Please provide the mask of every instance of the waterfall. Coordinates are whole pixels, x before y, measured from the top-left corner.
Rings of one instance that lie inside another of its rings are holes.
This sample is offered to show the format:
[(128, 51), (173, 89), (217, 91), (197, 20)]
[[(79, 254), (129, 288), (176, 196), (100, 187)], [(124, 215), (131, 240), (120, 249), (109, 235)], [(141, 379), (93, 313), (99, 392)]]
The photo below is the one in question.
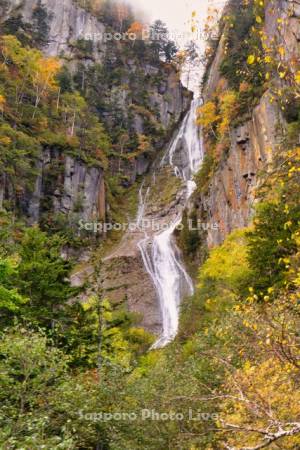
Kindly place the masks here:
[[(197, 114), (197, 109), (200, 105), (201, 101), (198, 97), (192, 103), (189, 111), (186, 115), (178, 132), (172, 142), (170, 147), (163, 158), (161, 164), (164, 164), (168, 160), (170, 165), (174, 168), (175, 174), (183, 179), (187, 182), (191, 181), (192, 177), (199, 169), (203, 158), (201, 140), (199, 136), (199, 130), (195, 122)], [(188, 165), (186, 169), (182, 170), (179, 169), (174, 162), (174, 156), (180, 140), (184, 141), (188, 159)]]
[[(179, 308), (183, 295), (192, 295), (194, 291), (193, 282), (186, 271), (180, 258), (180, 254), (173, 237), (173, 233), (182, 220), (183, 208), (181, 208), (176, 217), (165, 231), (150, 236), (144, 231), (145, 237), (138, 244), (143, 259), (144, 265), (155, 286), (160, 306), (162, 317), (162, 334), (152, 347), (153, 349), (164, 347), (174, 339), (178, 331), (179, 321)], [(175, 135), (159, 166), (169, 165), (174, 169), (175, 175), (184, 181), (185, 187), (181, 193), (184, 205), (186, 205), (196, 186), (192, 176), (199, 170), (203, 157), (202, 143), (196, 123), (196, 111), (200, 104), (200, 99), (194, 99), (191, 108), (184, 118), (178, 131)], [(138, 222), (141, 223), (146, 209), (146, 202), (149, 189), (143, 197), (143, 184), (140, 190), (140, 200), (138, 216)], [(178, 149), (185, 153), (186, 164), (182, 168), (175, 162)]]
[(143, 194), (144, 180), (139, 191), (139, 203), (136, 221), (136, 225), (137, 227), (141, 227), (142, 226), (142, 222), (145, 214), (146, 206), (146, 202), (148, 195), (150, 191), (150, 189), (148, 186), (146, 193), (144, 197), (143, 198)]

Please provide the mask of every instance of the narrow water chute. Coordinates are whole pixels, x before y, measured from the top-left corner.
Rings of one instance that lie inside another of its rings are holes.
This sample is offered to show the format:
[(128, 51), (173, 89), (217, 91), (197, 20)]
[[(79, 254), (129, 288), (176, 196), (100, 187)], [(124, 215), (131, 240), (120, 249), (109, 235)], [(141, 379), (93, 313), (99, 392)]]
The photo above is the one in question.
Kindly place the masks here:
[[(178, 331), (179, 321), (179, 308), (183, 293), (187, 295), (192, 295), (194, 291), (193, 284), (180, 258), (180, 253), (174, 240), (173, 233), (182, 220), (183, 208), (167, 229), (152, 236), (148, 236), (146, 232), (144, 238), (138, 244), (145, 268), (151, 278), (156, 290), (160, 306), (162, 318), (162, 331), (161, 335), (151, 348), (162, 348), (175, 338)], [(203, 150), (198, 128), (196, 124), (196, 111), (200, 103), (200, 99), (194, 99), (189, 110), (184, 119), (178, 131), (175, 135), (161, 162), (161, 166), (170, 165), (174, 170), (175, 175), (183, 180), (186, 188), (181, 193), (185, 205), (196, 187), (192, 176), (199, 170), (203, 157)], [(140, 199), (138, 219), (141, 224), (146, 210), (146, 202), (149, 191), (149, 187), (143, 196), (143, 185), (140, 190)], [(174, 156), (179, 147), (187, 159), (188, 165), (183, 168), (177, 167)]]

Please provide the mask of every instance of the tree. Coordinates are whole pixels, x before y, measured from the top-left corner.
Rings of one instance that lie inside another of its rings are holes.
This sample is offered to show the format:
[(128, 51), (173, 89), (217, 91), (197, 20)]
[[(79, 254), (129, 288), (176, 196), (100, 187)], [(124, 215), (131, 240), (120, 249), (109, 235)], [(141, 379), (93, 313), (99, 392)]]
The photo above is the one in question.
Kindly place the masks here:
[(273, 286), (282, 287), (286, 280), (286, 273), (291, 263), (290, 258), (297, 250), (298, 243), (297, 239), (299, 227), (300, 216), (299, 173), (300, 164), (299, 149), (296, 149), (287, 153), (286, 160), (282, 154), (278, 167), (266, 182), (264, 189), (268, 189), (269, 198), (258, 205), (255, 221), (255, 228), (248, 234), (249, 242), (249, 262), (254, 271), (253, 286), (259, 291), (265, 292), (269, 287)]
[(137, 40), (140, 41), (142, 40), (143, 36), (143, 31), (145, 30), (145, 26), (140, 22), (138, 21), (136, 21), (132, 23), (128, 29), (127, 32), (131, 39), (131, 36), (134, 36), (134, 38), (132, 42), (132, 46), (134, 46), (135, 45)]
[(218, 127), (218, 132), (222, 140), (223, 136), (228, 136), (229, 132), (229, 128), (233, 120), (237, 113), (238, 100), (236, 92), (232, 91), (225, 91), (220, 97), (220, 111), (221, 121)]
[(111, 146), (111, 141), (103, 126), (95, 115), (91, 113), (84, 98), (77, 92), (66, 92), (62, 95), (60, 111), (66, 130), (67, 135), (74, 141), (79, 151), (77, 155), (89, 163), (99, 164), (106, 169), (107, 165), (107, 159), (106, 157)]
[(43, 96), (46, 96), (49, 91), (53, 90), (57, 90), (56, 76), (60, 68), (60, 62), (55, 58), (40, 58), (40, 60), (38, 61), (36, 70), (33, 75), (33, 84), (36, 93), (36, 97), (33, 115), (33, 120), (35, 116), (36, 111)]
[(129, 10), (128, 5), (121, 1), (117, 1), (114, 5), (116, 18), (119, 24), (119, 31), (121, 32), (123, 31), (123, 27), (124, 21), (129, 15)]
[(228, 380), (228, 399), (224, 396), (220, 421), (225, 432), (224, 437), (230, 435), (226, 440), (225, 448), (232, 450), (244, 449), (255, 450), (266, 448), (277, 442), (286, 450), (294, 450), (300, 443), (300, 431), (299, 410), (300, 394), (297, 382), (299, 374), (295, 369), (288, 364), (282, 364), (272, 358), (256, 365), (252, 365), (249, 361)]
[(124, 152), (126, 145), (128, 145), (130, 141), (130, 137), (126, 130), (122, 130), (122, 132), (119, 138), (118, 143), (120, 153), (119, 160), (118, 168), (119, 174), (121, 171), (121, 164), (124, 153)]
[(157, 57), (165, 59), (169, 63), (177, 52), (177, 48), (174, 42), (169, 39), (169, 35), (168, 30), (165, 24), (161, 20), (157, 20), (150, 28), (150, 36), (149, 38), (150, 46), (154, 51)]
[(220, 142), (225, 142), (229, 135), (230, 123), (231, 125), (233, 119), (237, 116), (238, 110), (238, 95), (235, 91), (228, 90), (220, 93), (211, 100), (207, 102), (198, 109), (198, 113), (197, 124), (203, 128), (204, 132), (213, 134), (211, 135)]
[(66, 131), (69, 136), (73, 137), (75, 133), (76, 121), (79, 117), (83, 110), (85, 110), (87, 106), (85, 101), (78, 91), (74, 92), (67, 92), (62, 96), (61, 101), (61, 110), (63, 119), (66, 126)]
[(186, 46), (184, 52), (184, 64), (183, 64), (187, 77), (187, 87), (189, 87), (190, 80), (191, 74), (193, 70), (198, 69), (199, 63), (200, 63), (199, 56), (196, 45), (194, 41), (190, 41)]
[(171, 62), (176, 54), (178, 50), (177, 47), (173, 41), (169, 40), (166, 44), (164, 48), (164, 50), (165, 58), (167, 62)]
[(0, 127), (0, 147), (1, 151), (0, 156), (0, 173), (5, 175), (5, 183), (9, 182), (13, 192), (13, 206), (16, 207), (19, 194), (22, 194), (26, 189), (31, 190), (35, 177), (35, 173), (34, 164), (40, 154), (41, 148), (40, 144), (35, 138), (13, 128), (9, 124), (4, 122)]
[(68, 276), (71, 268), (70, 262), (63, 260), (61, 256), (61, 249), (63, 245), (63, 240), (57, 236), (50, 237), (36, 227), (26, 230), (21, 242), (21, 247), (19, 252), (20, 260), (16, 284), (19, 288), (20, 293), (30, 299), (29, 303), (24, 308), (24, 313), (34, 322), (53, 331), (57, 323), (64, 320), (64, 308), (67, 302), (76, 291), (72, 289), (68, 280)]
[(0, 110), (2, 114), (2, 118), (4, 113), (4, 109), (6, 102), (5, 98), (1, 93), (0, 95)]
[(0, 316), (2, 324), (7, 326), (12, 317), (21, 311), (24, 304), (28, 303), (28, 299), (21, 295), (15, 287), (14, 282), (18, 275), (18, 262), (10, 258), (5, 259), (0, 259)]
[(15, 36), (2, 36), (0, 43), (1, 50), (4, 63), (9, 70), (12, 63), (17, 71), (17, 78), (14, 77), (16, 85), (16, 104), (18, 105), (22, 103), (25, 91), (32, 87), (35, 93), (35, 103), (32, 118), (34, 119), (38, 107), (42, 98), (46, 97), (50, 91), (57, 90), (56, 77), (60, 67), (60, 63), (58, 59), (50, 57), (46, 58), (39, 50), (23, 47)]
[(6, 69), (6, 76), (13, 64), (17, 69), (17, 76), (15, 80), (15, 90), (16, 88), (15, 102), (17, 106), (21, 103), (24, 95), (24, 91), (28, 84), (32, 85), (32, 75), (36, 68), (36, 62), (38, 58), (38, 50), (27, 51), (21, 44), (15, 36), (7, 35), (9, 36), (2, 36), (0, 41), (1, 53), (3, 60), (4, 66)]
[(100, 166), (105, 169), (108, 167), (108, 161), (107, 156), (111, 147), (111, 143), (110, 138), (103, 126), (96, 117), (89, 113), (89, 112), (86, 108), (85, 113), (82, 110), (78, 118), (78, 123), (77, 136), (79, 140), (79, 148), (84, 160), (89, 163)]
[(212, 101), (209, 101), (199, 108), (198, 109), (197, 114), (198, 112), (197, 124), (202, 127), (203, 127), (204, 131), (208, 132), (212, 132), (212, 133), (216, 138), (215, 129), (215, 125), (219, 122), (220, 118), (219, 113), (218, 115), (216, 103)]
[(137, 21), (136, 21), (132, 23), (128, 29), (127, 33), (130, 34), (134, 34), (136, 37), (136, 39), (140, 39), (142, 38), (142, 34), (145, 27), (144, 26), (141, 22)]
[(63, 353), (50, 344), (43, 332), (36, 332), (17, 326), (5, 332), (0, 338), (0, 366), (1, 378), (0, 382), (1, 416), (2, 425), (0, 433), (0, 445), (12, 448), (20, 447), (25, 448), (36, 448), (40, 447), (69, 449), (73, 441), (64, 436), (63, 429), (53, 431), (50, 422), (47, 400), (50, 394), (66, 376), (67, 359)]
[(108, 299), (104, 296), (102, 290), (97, 286), (97, 292), (83, 303), (75, 303), (67, 308), (68, 318), (64, 322), (60, 330), (58, 339), (67, 354), (69, 354), (72, 366), (77, 367), (93, 369), (97, 369), (99, 375), (104, 367), (114, 365), (125, 368), (129, 368), (133, 357), (129, 341), (126, 337), (125, 329), (131, 324), (131, 316), (124, 311), (114, 311)]

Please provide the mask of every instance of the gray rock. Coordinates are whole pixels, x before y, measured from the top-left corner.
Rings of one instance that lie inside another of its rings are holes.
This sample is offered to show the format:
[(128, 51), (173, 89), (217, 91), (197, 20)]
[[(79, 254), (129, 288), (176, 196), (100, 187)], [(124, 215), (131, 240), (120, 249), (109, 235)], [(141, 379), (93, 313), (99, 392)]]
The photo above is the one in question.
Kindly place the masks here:
[[(93, 40), (94, 43), (101, 43), (100, 49), (104, 51), (104, 39), (105, 27), (97, 18), (78, 6), (76, 6), (72, 0), (41, 0), (41, 5), (47, 10), (49, 27), (48, 44), (43, 51), (48, 55), (53, 56), (63, 55), (69, 58), (74, 56), (74, 50), (71, 45), (80, 39), (87, 40)], [(33, 19), (33, 13), (38, 4), (38, 0), (11, 0), (5, 14), (1, 19), (4, 20), (17, 10), (25, 22), (31, 23)], [(101, 62), (103, 53), (98, 51), (99, 45), (94, 45), (94, 49), (93, 56), (95, 60)]]
[(54, 161), (50, 160), (48, 151), (45, 151), (43, 159), (38, 162), (38, 175), (36, 180), (34, 192), (29, 196), (28, 207), (28, 215), (31, 223), (38, 223), (40, 216), (40, 205), (44, 195), (50, 196), (52, 205), (53, 213), (62, 213), (71, 218), (72, 214), (77, 214), (79, 218), (85, 221), (90, 221), (99, 219), (103, 214), (103, 207), (105, 210), (105, 199), (103, 199), (103, 186), (104, 174), (102, 169), (93, 167), (89, 168), (81, 161), (68, 156), (65, 158), (64, 167), (63, 182), (61, 188), (56, 187), (52, 192), (44, 193), (43, 182), (45, 173), (51, 166)]

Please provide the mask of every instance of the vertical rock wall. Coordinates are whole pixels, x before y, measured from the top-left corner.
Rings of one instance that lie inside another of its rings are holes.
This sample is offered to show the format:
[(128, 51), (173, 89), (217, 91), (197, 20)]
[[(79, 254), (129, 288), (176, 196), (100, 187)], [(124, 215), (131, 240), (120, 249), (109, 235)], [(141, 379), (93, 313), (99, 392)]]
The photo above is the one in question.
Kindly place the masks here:
[[(194, 198), (194, 203), (201, 221), (205, 220), (208, 224), (207, 243), (209, 247), (220, 244), (232, 230), (247, 226), (251, 220), (255, 198), (255, 192), (259, 184), (259, 172), (268, 169), (273, 157), (279, 149), (279, 143), (284, 133), (285, 125), (280, 109), (275, 102), (271, 102), (268, 90), (252, 112), (251, 119), (236, 127), (231, 127), (230, 136), (230, 147), (213, 176), (206, 194)], [(271, 46), (283, 46), (286, 61), (299, 62), (300, 50), (300, 4), (298, 0), (292, 1), (277, 0), (273, 2), (268, 2), (265, 12), (265, 32)], [(203, 92), (204, 101), (208, 101), (216, 90), (221, 77), (219, 69), (224, 55), (224, 35), (222, 35), (212, 63), (208, 72)], [(218, 229), (214, 229), (213, 224), (218, 224)]]
[[(222, 243), (226, 236), (234, 229), (246, 227), (250, 221), (255, 201), (255, 192), (259, 183), (259, 171), (267, 169), (272, 160), (272, 156), (276, 151), (278, 142), (276, 136), (278, 136), (278, 128), (283, 126), (282, 117), (275, 104), (270, 104), (268, 93), (266, 93), (261, 100), (259, 105), (253, 111), (251, 120), (231, 130), (230, 137), (231, 144), (228, 153), (221, 162), (210, 183), (208, 193), (197, 200), (196, 205), (200, 212), (200, 217), (205, 217), (208, 225), (207, 242), (209, 247)], [(218, 224), (217, 229), (213, 224)]]

